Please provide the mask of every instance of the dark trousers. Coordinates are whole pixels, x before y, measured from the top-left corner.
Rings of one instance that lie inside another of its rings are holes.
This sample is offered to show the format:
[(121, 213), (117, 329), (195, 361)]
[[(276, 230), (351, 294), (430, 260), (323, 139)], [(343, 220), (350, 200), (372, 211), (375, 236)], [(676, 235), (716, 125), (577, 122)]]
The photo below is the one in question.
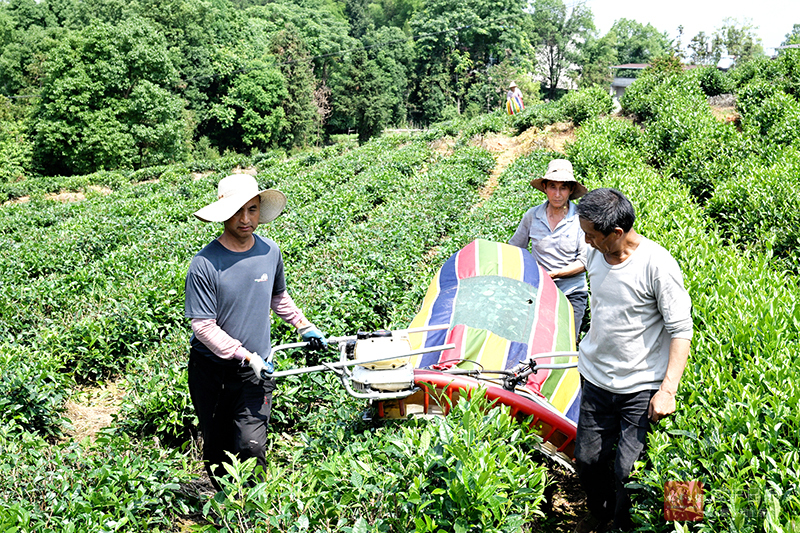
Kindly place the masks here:
[(616, 394), (600, 388), (582, 379), (582, 392), (575, 450), (576, 465), (581, 483), (587, 495), (587, 504), (591, 513), (601, 520), (613, 520), (615, 528), (630, 529), (633, 525), (630, 516), (631, 501), (629, 492), (625, 487), (635, 462), (640, 457), (646, 446), (646, 439), (650, 426), (648, 415), (648, 406), (656, 390), (648, 390), (627, 394)]
[(588, 296), (588, 292), (584, 291), (577, 291), (565, 296), (572, 305), (573, 308), (576, 337), (576, 341), (579, 340), (581, 327), (587, 306)]
[(217, 478), (225, 474), (222, 464), (231, 462), (226, 452), (232, 453), (242, 461), (252, 457), (256, 458), (256, 466), (262, 466), (262, 472), (266, 472), (266, 461), (265, 457), (267, 433), (271, 409), (273, 381), (258, 380), (251, 368), (234, 365), (224, 365), (191, 350), (188, 368), (188, 383), (191, 397), (198, 419), (203, 442), (203, 457), (206, 469), (215, 488), (221, 490)]

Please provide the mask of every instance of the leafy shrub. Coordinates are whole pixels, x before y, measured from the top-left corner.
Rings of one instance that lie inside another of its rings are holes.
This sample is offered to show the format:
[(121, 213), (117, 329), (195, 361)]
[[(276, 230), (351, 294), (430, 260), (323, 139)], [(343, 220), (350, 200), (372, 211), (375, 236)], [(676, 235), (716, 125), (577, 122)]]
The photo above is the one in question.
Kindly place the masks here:
[(765, 56), (759, 56), (735, 66), (728, 74), (728, 76), (736, 90), (737, 94), (741, 88), (756, 80), (767, 80), (780, 86), (782, 75), (780, 62), (776, 62)]
[(0, 348), (0, 368), (4, 369), (0, 375), (0, 410), (2, 410), (4, 431), (16, 433), (26, 432), (49, 438), (62, 436), (65, 425), (63, 402), (67, 396), (71, 382), (67, 376), (58, 372), (58, 362), (51, 357), (30, 358), (29, 351), (5, 345)]
[(718, 126), (718, 123), (712, 114), (704, 96), (697, 85), (682, 82), (666, 84), (658, 88), (651, 97), (653, 104), (658, 110), (647, 123), (643, 136), (644, 147), (652, 162), (659, 167), (664, 167), (682, 146), (693, 139), (707, 139)]
[(430, 532), (451, 529), (455, 531), (517, 531), (539, 513), (546, 481), (544, 469), (535, 462), (531, 454), (538, 438), (512, 419), (506, 407), (491, 409), (479, 390), (472, 399), (459, 401), (448, 417), (414, 421), (366, 431), (360, 425), (340, 424), (317, 428), (320, 433), (302, 434), (298, 438), (306, 445), (295, 460), (299, 472), (290, 473), (275, 464), (270, 467), (268, 483), (249, 486), (253, 464), (233, 462), (228, 469), (230, 476), (223, 480), (223, 489), (204, 508), (205, 517), (229, 530), (270, 531), (326, 530), (353, 523), (353, 530)]
[(746, 172), (753, 164), (748, 157), (750, 155), (745, 145), (745, 140), (732, 124), (720, 122), (706, 117), (694, 125), (694, 130), (676, 146), (663, 166), (664, 174), (677, 179), (689, 186), (692, 195), (702, 202), (710, 197), (719, 183), (723, 183), (738, 173)]
[(619, 102), (624, 112), (635, 115), (638, 121), (643, 122), (653, 118), (658, 113), (660, 103), (664, 100), (661, 92), (663, 87), (669, 87), (677, 85), (683, 85), (682, 81), (686, 78), (681, 74), (666, 74), (645, 70), (625, 91)]
[(489, 132), (501, 132), (506, 126), (508, 121), (508, 117), (503, 110), (497, 110), (492, 113), (479, 115), (465, 124), (459, 133), (459, 138), (461, 143), (466, 142), (478, 135), (483, 135)]
[(622, 172), (637, 165), (642, 164), (642, 135), (640, 129), (629, 121), (612, 118), (602, 118), (586, 123), (577, 133), (575, 141), (567, 147), (567, 158), (571, 161), (578, 176), (599, 179), (604, 175), (614, 172)]
[(691, 129), (701, 121), (707, 122), (712, 118), (707, 101), (696, 77), (684, 74), (665, 73), (647, 70), (627, 89), (621, 100), (623, 110), (634, 115), (638, 121), (646, 123), (645, 134), (645, 143), (652, 145), (648, 149), (652, 158), (660, 165), (667, 158), (659, 151), (664, 148), (668, 154), (675, 150), (682, 140), (691, 134)]
[(443, 419), (437, 419), (439, 442), (432, 444), (416, 462), (417, 474), (409, 487), (407, 501), (412, 505), (410, 513), (419, 532), (433, 532), (451, 527), (456, 531), (483, 531), (521, 528), (536, 512), (543, 499), (545, 477), (542, 467), (535, 466), (524, 450), (530, 451), (537, 438), (516, 424), (505, 407), (487, 410), (487, 403), (478, 392), (469, 402), (458, 402), (454, 408), (454, 413)]
[(732, 85), (724, 73), (715, 67), (711, 66), (704, 66), (691, 70), (689, 74), (697, 78), (701, 89), (706, 96), (712, 97), (727, 93), (732, 90)]
[(757, 167), (750, 173), (744, 173), (722, 184), (708, 204), (707, 209), (710, 216), (719, 224), (722, 234), (733, 242), (767, 249), (781, 259), (789, 270), (799, 272), (798, 259), (800, 255), (800, 204), (797, 193), (797, 188), (800, 181), (793, 177), (800, 176), (800, 154), (796, 149), (787, 153), (784, 161), (771, 167)]
[(780, 51), (778, 61), (783, 79), (784, 90), (795, 97), (796, 99), (800, 99), (800, 50), (796, 49), (785, 49)]
[(773, 82), (761, 79), (757, 79), (742, 87), (737, 93), (737, 111), (744, 117), (746, 117), (762, 106), (767, 99), (780, 92), (780, 88), (776, 86)]
[(546, 103), (538, 103), (528, 106), (520, 113), (516, 114), (511, 117), (511, 124), (517, 133), (521, 133), (531, 128), (537, 128), (541, 129), (548, 125), (565, 120), (567, 118), (562, 108), (555, 102), (548, 102)]
[[(197, 420), (189, 393), (187, 372), (186, 368), (187, 354), (177, 349), (184, 344), (171, 343), (172, 350), (157, 350), (164, 355), (153, 355), (142, 361), (134, 361), (126, 375), (127, 384), (126, 389), (127, 398), (116, 418), (118, 426), (124, 431), (141, 439), (155, 437), (166, 446), (179, 447), (196, 436)], [(183, 331), (184, 342), (191, 332)]]
[(590, 119), (609, 113), (613, 110), (613, 102), (611, 97), (607, 90), (599, 86), (589, 88), (576, 91), (570, 92), (561, 99), (559, 103), (564, 115), (570, 119), (577, 126)]
[(179, 491), (182, 482), (189, 481), (190, 475), (184, 457), (149, 443), (134, 442), (123, 435), (101, 434), (94, 443), (65, 442), (53, 445), (27, 435), (21, 438), (3, 433), (0, 429), (0, 444), (5, 460), (14, 465), (13, 474), (0, 478), (0, 529), (7, 531), (40, 532), (128, 530), (133, 531), (171, 530), (175, 514), (189, 512), (189, 499)]
[(753, 96), (745, 91), (750, 102), (743, 104), (748, 110), (742, 121), (742, 125), (748, 135), (755, 137), (760, 137), (763, 143), (768, 144), (788, 145), (797, 141), (800, 135), (800, 103), (791, 95), (781, 92), (777, 92), (768, 96), (758, 103), (752, 102)]

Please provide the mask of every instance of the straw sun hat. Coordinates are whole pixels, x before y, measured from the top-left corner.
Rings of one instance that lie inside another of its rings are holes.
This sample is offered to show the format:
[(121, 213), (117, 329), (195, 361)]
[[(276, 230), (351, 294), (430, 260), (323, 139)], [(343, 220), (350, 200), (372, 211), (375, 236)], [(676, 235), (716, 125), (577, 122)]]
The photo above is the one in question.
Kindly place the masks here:
[(572, 164), (567, 159), (555, 159), (549, 162), (548, 168), (544, 176), (531, 181), (531, 186), (545, 193), (544, 181), (548, 181), (571, 182), (575, 184), (569, 199), (573, 200), (581, 197), (587, 193), (588, 189), (576, 180), (574, 176)]
[(282, 211), (286, 204), (286, 196), (281, 192), (274, 189), (259, 190), (256, 178), (246, 174), (233, 174), (222, 179), (218, 185), (218, 200), (202, 208), (193, 214), (203, 222), (224, 222), (230, 218), (249, 201), (257, 195), (261, 197), (260, 214), (259, 223), (266, 223), (275, 219)]

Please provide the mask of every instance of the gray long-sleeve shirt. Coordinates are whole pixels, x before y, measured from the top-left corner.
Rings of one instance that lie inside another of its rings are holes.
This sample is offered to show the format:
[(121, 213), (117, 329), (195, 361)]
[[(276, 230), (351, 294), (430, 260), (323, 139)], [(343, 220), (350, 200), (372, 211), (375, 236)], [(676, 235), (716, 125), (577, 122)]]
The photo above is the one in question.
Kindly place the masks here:
[(682, 274), (677, 263), (667, 250), (643, 236), (641, 242), (633, 253), (619, 265), (609, 265), (601, 252), (590, 248), (585, 265), (591, 287), (591, 325), (589, 331), (580, 343), (578, 370), (583, 377), (595, 385), (612, 392), (623, 394), (658, 388), (665, 376), (669, 360), (669, 346), (672, 338), (692, 339), (693, 329), (690, 297), (684, 286)]

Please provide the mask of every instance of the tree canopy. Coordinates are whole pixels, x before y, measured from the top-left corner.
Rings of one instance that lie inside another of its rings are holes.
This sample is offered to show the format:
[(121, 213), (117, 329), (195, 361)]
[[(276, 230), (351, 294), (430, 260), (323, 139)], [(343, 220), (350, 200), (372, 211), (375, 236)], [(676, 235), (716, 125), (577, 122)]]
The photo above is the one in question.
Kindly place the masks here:
[(551, 97), (555, 95), (563, 74), (572, 65), (577, 64), (580, 59), (579, 44), (586, 42), (594, 28), (593, 16), (590, 10), (582, 3), (575, 4), (570, 11), (562, 0), (534, 0), (532, 4), (532, 40), (537, 49), (540, 72), (544, 75), (547, 92)]
[(609, 32), (616, 52), (618, 64), (637, 63), (647, 63), (654, 58), (670, 53), (670, 40), (665, 32), (660, 32), (649, 23), (645, 25), (630, 19), (622, 18), (615, 22)]
[(31, 117), (31, 130), (35, 143), (34, 162), (44, 171), (50, 173), (84, 173), (99, 169), (153, 165), (180, 158), (183, 148), (183, 102), (171, 89), (178, 79), (164, 39), (146, 20), (130, 19), (119, 24), (95, 23), (78, 32), (73, 32), (53, 50), (44, 66), (47, 73), (44, 77), (40, 94)]
[[(332, 134), (356, 132), (362, 141), (390, 126), (420, 125), (503, 108), (507, 85), (513, 80), (522, 88), (527, 102), (538, 100), (540, 84), (549, 98), (558, 98), (567, 88), (608, 84), (611, 66), (616, 63), (645, 63), (680, 47), (654, 27), (621, 17), (604, 36), (595, 31), (591, 9), (585, 2), (567, 3), (563, 0), (177, 0), (0, 0), (0, 94), (8, 111), (4, 126), (18, 141), (3, 175), (77, 173), (120, 167), (134, 168), (228, 151), (285, 150), (326, 142)], [(762, 53), (752, 25), (727, 19), (714, 32), (698, 33), (688, 45), (695, 62), (712, 64), (723, 53), (736, 55), (741, 61)], [(797, 41), (797, 25), (786, 41)]]

